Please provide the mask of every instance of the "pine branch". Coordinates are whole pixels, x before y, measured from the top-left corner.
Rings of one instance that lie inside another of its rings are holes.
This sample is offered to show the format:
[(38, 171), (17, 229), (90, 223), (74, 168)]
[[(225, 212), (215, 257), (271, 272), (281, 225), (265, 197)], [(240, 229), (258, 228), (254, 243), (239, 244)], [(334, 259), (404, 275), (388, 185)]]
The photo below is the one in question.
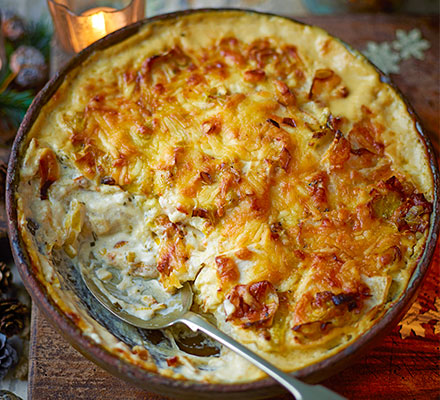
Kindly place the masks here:
[(4, 90), (0, 95), (0, 115), (5, 117), (18, 128), (22, 120), (34, 97), (33, 93), (30, 91), (24, 91), (18, 92), (14, 90)]
[(41, 51), (47, 61), (50, 55), (50, 43), (52, 35), (52, 28), (47, 22), (43, 21), (37, 21), (39, 22), (29, 23), (26, 29), (26, 33), (19, 43), (21, 45), (26, 45), (34, 47)]
[[(29, 90), (21, 91), (20, 92), (13, 89), (9, 90), (7, 88), (14, 77), (8, 65), (7, 68), (3, 68), (0, 74), (0, 118), (4, 118), (14, 126), (18, 128), (22, 120), (34, 97), (34, 92)], [(39, 22), (27, 24), (25, 35), (17, 42), (13, 43), (7, 40), (5, 42), (5, 50), (8, 61), (14, 50), (21, 45), (31, 46), (39, 50), (48, 62), (50, 51), (50, 43), (52, 35), (52, 28), (46, 21), (39, 21)]]

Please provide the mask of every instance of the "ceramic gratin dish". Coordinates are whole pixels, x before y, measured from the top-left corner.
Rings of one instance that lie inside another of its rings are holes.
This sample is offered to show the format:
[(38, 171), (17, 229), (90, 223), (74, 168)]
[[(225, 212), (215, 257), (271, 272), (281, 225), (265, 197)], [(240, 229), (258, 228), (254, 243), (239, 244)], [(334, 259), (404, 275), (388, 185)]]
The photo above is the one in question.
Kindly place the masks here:
[[(359, 53), (317, 28), (301, 24), (287, 18), (243, 10), (193, 10), (174, 13), (147, 19), (126, 27), (107, 36), (76, 55), (60, 72), (56, 74), (34, 100), (21, 125), (12, 149), (7, 176), (7, 208), (10, 240), (14, 258), (26, 287), (35, 302), (53, 324), (75, 348), (91, 360), (113, 374), (143, 388), (160, 394), (182, 398), (263, 398), (281, 393), (283, 389), (245, 364), (241, 364), (244, 371), (238, 380), (223, 374), (216, 378), (216, 363), (221, 362), (218, 347), (196, 335), (187, 340), (175, 341), (170, 333), (142, 330), (123, 323), (102, 307), (87, 290), (73, 261), (77, 258), (76, 237), (71, 240), (64, 238), (59, 248), (53, 247), (47, 252), (48, 241), (33, 239), (35, 233), (44, 222), (44, 218), (37, 222), (29, 216), (38, 215), (57, 186), (51, 176), (58, 167), (50, 167), (58, 162), (47, 149), (39, 150), (39, 167), (33, 172), (29, 169), (32, 147), (38, 146), (29, 137), (43, 124), (48, 107), (56, 103), (62, 90), (69, 94), (69, 86), (92, 62), (99, 62), (99, 56), (113, 49), (123, 52), (125, 47), (146, 45), (140, 39), (153, 43), (163, 54), (163, 58), (154, 54), (143, 55), (143, 73), (147, 75), (156, 68), (159, 59), (166, 61), (177, 56), (177, 66), (169, 72), (172, 76), (186, 62), (180, 51), (161, 46), (158, 32), (164, 26), (179, 32), (177, 27), (185, 25), (199, 33), (196, 26), (212, 21), (219, 21), (219, 32), (226, 32), (221, 24), (230, 23), (230, 31), (234, 33), (234, 19), (249, 21), (249, 38), (255, 38), (252, 32), (257, 24), (262, 37), (273, 35), (279, 29), (304, 31), (325, 38), (329, 44), (322, 47), (324, 54), (334, 45), (340, 50), (340, 60), (354, 59), (354, 68), (362, 64), (369, 73), (365, 80), (374, 79), (388, 91), (398, 104), (397, 108), (408, 122), (420, 163), (410, 163), (424, 178), (411, 176), (414, 181), (426, 179), (419, 186), (403, 185), (393, 176), (379, 185), (369, 211), (379, 213), (378, 209), (391, 207), (380, 190), (394, 192), (392, 199), (400, 198), (400, 209), (407, 203), (409, 208), (394, 221), (400, 230), (410, 229), (419, 238), (412, 257), (408, 258), (410, 272), (401, 287), (391, 294), (390, 285), (386, 289), (383, 301), (385, 305), (369, 317), (370, 325), (359, 322), (359, 331), (346, 331), (342, 324), (356, 313), (361, 315), (366, 306), (374, 309), (375, 291), (365, 286), (372, 279), (364, 278), (358, 292), (336, 294), (329, 291), (320, 291), (312, 304), (317, 310), (325, 303), (334, 310), (330, 320), (319, 320), (320, 335), (325, 336), (329, 330), (333, 339), (326, 346), (327, 353), (313, 353), (311, 343), (317, 340), (315, 323), (301, 318), (300, 302), (293, 308), (295, 326), (289, 328), (285, 336), (299, 343), (294, 349), (295, 359), (302, 355), (300, 345), (304, 344), (304, 352), (312, 361), (297, 369), (281, 358), (272, 358), (272, 362), (294, 371), (295, 376), (309, 382), (317, 382), (341, 370), (392, 329), (408, 309), (415, 297), (431, 261), (438, 236), (439, 226), (439, 172), (432, 145), (413, 111), (387, 77), (368, 63)], [(260, 279), (259, 285), (253, 287), (252, 279), (248, 282), (239, 281), (239, 276), (246, 276), (246, 270), (230, 273), (242, 262), (216, 256), (213, 265), (220, 270), (225, 267), (227, 273), (216, 272), (222, 286), (213, 297), (223, 290), (228, 304), (213, 311), (202, 300), (197, 306), (214, 315), (222, 329), (245, 342), (255, 350), (255, 342), (271, 345), (273, 334), (272, 323), (277, 325), (277, 311), (284, 299), (289, 298), (290, 292), (281, 290), (282, 284), (275, 290), (269, 278)], [(294, 133), (299, 122), (274, 112), (284, 113), (295, 108), (300, 94), (292, 90), (276, 75), (274, 94), (278, 104), (271, 106), (271, 114), (255, 126), (274, 136), (270, 150), (283, 142), (278, 158), (271, 161), (269, 153), (264, 156), (262, 164), (267, 165), (273, 177), (272, 183), (275, 187), (278, 179), (286, 183), (285, 176), (296, 168), (295, 157), (301, 157), (294, 151), (301, 145), (290, 147), (285, 135), (279, 136), (280, 124), (284, 132)], [(340, 170), (345, 162), (366, 156), (368, 163), (379, 153), (384, 151), (384, 145), (371, 139), (374, 148), (366, 149), (368, 143), (361, 137), (357, 137), (358, 148), (351, 147), (343, 135), (343, 118), (334, 118), (330, 113), (320, 128), (315, 130), (312, 140), (307, 146), (317, 146), (315, 142), (329, 134), (333, 141), (327, 144), (330, 153), (323, 157), (323, 163), (328, 163), (330, 172)], [(348, 87), (340, 86), (341, 80), (329, 69), (322, 68), (316, 71), (306, 100), (315, 100), (319, 107), (328, 100), (337, 114), (342, 113), (350, 92), (357, 93), (356, 76), (346, 77)], [(196, 85), (213, 74), (222, 77), (222, 69), (229, 64), (232, 70), (243, 61), (234, 49), (238, 41), (227, 39), (220, 52), (225, 60), (207, 66), (205, 78), (195, 74), (186, 82), (187, 86)], [(261, 87), (267, 89), (266, 74), (270, 76), (271, 70), (265, 63), (273, 53), (264, 53), (268, 42), (261, 41), (253, 59), (258, 67), (244, 72), (245, 88)], [(316, 221), (324, 220), (325, 213), (330, 212), (324, 188), (327, 181), (322, 174), (309, 181), (305, 189), (314, 205), (306, 215), (314, 214)], [(191, 218), (210, 219), (204, 223), (211, 226), (232, 212), (229, 203), (220, 205), (214, 216), (207, 217), (207, 210), (193, 208)], [(289, 219), (271, 223), (266, 241), (270, 246), (282, 240), (289, 225)], [(208, 270), (202, 283), (198, 269), (188, 280), (194, 281), (196, 298), (209, 298), (211, 294), (203, 292), (210, 282)], [(166, 256), (164, 262), (157, 262), (163, 284), (178, 287), (177, 278), (169, 270), (171, 263)], [(266, 203), (260, 199), (247, 200), (255, 195), (250, 192), (233, 205), (239, 207), (249, 201), (251, 211), (261, 217)], [(111, 185), (110, 192), (119, 191), (118, 187), (131, 184), (118, 174), (98, 178), (98, 184)], [(168, 229), (176, 229), (188, 213), (183, 205), (164, 222)], [(204, 135), (210, 139), (223, 128), (215, 117), (200, 125)], [(338, 268), (347, 263), (336, 256), (327, 259), (320, 252), (311, 265), (333, 265)], [(260, 111), (253, 112), (252, 104), (246, 109), (245, 97), (231, 95), (229, 105), (235, 106), (241, 101), (249, 119), (258, 117)], [(246, 298), (239, 295), (246, 289), (256, 299), (271, 301), (264, 306), (246, 303)], [(394, 157), (406, 159), (412, 151), (396, 148), (396, 142), (388, 149)], [(63, 147), (63, 140), (72, 140), (73, 146), (85, 138), (78, 136), (65, 136), (61, 131), (56, 145)], [(291, 252), (299, 264), (307, 262), (307, 251), (305, 245), (303, 251), (296, 250)], [(392, 255), (383, 253), (382, 263), (386, 264), (403, 256), (398, 248)], [(294, 46), (284, 46), (286, 60), (299, 59)], [(248, 262), (252, 254), (261, 254), (251, 246), (239, 258)], [(223, 163), (213, 167), (211, 174), (219, 173), (219, 180), (226, 174)], [(205, 172), (201, 177), (202, 185), (214, 184), (215, 179)], [(326, 98), (323, 94), (329, 87), (337, 91), (337, 98)], [(251, 168), (243, 168), (243, 179), (235, 180), (239, 184), (248, 180)], [(159, 97), (167, 90), (162, 83), (154, 87)], [(282, 281), (276, 269), (266, 268), (275, 280)], [(176, 151), (168, 166), (158, 169), (174, 168), (178, 155)], [(294, 77), (298, 82), (308, 82), (300, 70)], [(129, 150), (122, 161), (111, 164), (116, 168), (124, 164), (130, 155)], [(29, 201), (35, 183), (38, 191), (35, 202)], [(229, 355), (230, 365), (238, 365), (242, 361)], [(280, 76), (291, 76), (278, 63)], [(237, 307), (245, 302), (247, 312), (238, 312)], [(226, 94), (218, 92), (213, 95), (217, 100)], [(89, 177), (88, 188), (94, 185), (93, 177)], [(104, 97), (95, 96), (93, 101), (100, 102)], [(421, 186), (429, 201), (418, 191)], [(127, 241), (118, 241), (118, 248), (125, 245)], [(330, 64), (337, 67), (337, 56)], [(123, 78), (130, 80), (130, 71)], [(178, 363), (172, 354), (179, 354)], [(337, 338), (345, 334), (343, 342)], [(310, 129), (309, 125), (303, 124), (304, 129)], [(215, 22), (209, 28), (214, 31)], [(228, 122), (223, 120), (224, 130)], [(176, 236), (174, 244), (181, 240)], [(191, 253), (185, 260), (191, 261)], [(200, 60), (210, 59), (208, 55)], [(90, 103), (90, 110), (96, 105)], [(231, 282), (242, 284), (234, 286)]]

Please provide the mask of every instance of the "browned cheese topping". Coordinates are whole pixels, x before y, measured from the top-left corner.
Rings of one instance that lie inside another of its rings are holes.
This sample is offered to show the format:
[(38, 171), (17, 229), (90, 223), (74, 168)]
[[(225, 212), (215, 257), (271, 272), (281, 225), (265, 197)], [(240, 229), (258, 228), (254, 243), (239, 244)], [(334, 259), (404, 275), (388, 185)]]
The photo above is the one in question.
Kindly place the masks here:
[[(66, 163), (80, 175), (75, 184), (84, 179), (149, 201), (157, 210), (146, 223), (153, 233), (153, 262), (149, 264), (130, 255), (131, 237), (118, 237), (105, 256), (108, 262), (116, 262), (118, 254), (125, 254), (132, 274), (155, 276), (170, 291), (187, 281), (192, 281), (197, 307), (205, 312), (214, 314), (221, 326), (237, 337), (248, 341), (262, 340), (262, 348), (282, 355), (297, 347), (322, 343), (347, 327), (357, 327), (366, 316), (372, 320), (386, 309), (386, 304), (400, 294), (406, 285), (427, 232), (432, 207), (431, 198), (395, 155), (397, 151), (391, 139), (407, 134), (387, 125), (381, 108), (391, 107), (395, 94), (377, 80), (378, 89), (365, 88), (365, 99), (355, 85), (373, 85), (367, 76), (343, 74), (336, 66), (352, 63), (361, 72), (364, 62), (327, 37), (310, 45), (319, 47), (321, 60), (312, 60), (304, 45), (263, 34), (248, 40), (224, 30), (195, 47), (182, 35), (160, 45), (154, 54), (137, 53), (120, 63), (109, 62), (105, 76), (96, 73), (82, 79), (76, 107), (62, 116), (66, 141), (42, 152), (39, 159), (39, 198), (50, 199), (60, 175), (61, 164)], [(335, 61), (338, 50), (343, 54), (339, 61), (325, 62), (328, 53)], [(178, 365), (176, 357), (167, 360), (169, 367)], [(60, 153), (68, 154), (69, 161), (60, 161)]]

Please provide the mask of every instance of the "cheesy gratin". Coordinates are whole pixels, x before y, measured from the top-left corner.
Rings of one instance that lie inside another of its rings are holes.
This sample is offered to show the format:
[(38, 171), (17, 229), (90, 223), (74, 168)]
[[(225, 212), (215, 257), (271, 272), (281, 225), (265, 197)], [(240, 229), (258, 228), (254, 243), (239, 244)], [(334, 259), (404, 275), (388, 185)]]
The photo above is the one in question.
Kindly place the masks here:
[[(366, 60), (320, 29), (278, 17), (235, 11), (190, 14), (148, 24), (135, 35), (104, 50), (95, 52), (79, 67), (71, 71), (37, 118), (23, 146), (16, 200), (20, 231), (32, 260), (34, 271), (52, 298), (82, 331), (109, 351), (144, 368), (177, 378), (213, 382), (240, 382), (261, 378), (264, 374), (225, 348), (212, 357), (187, 354), (175, 346), (162, 350), (162, 360), (148, 343), (127, 344), (115, 337), (75, 303), (75, 294), (62, 284), (67, 278), (57, 270), (61, 259), (87, 271), (99, 284), (117, 278), (117, 287), (127, 295), (113, 301), (140, 318), (148, 318), (164, 308), (164, 302), (187, 281), (195, 293), (193, 309), (207, 316), (221, 329), (286, 371), (298, 370), (342, 350), (374, 325), (403, 293), (425, 245), (433, 203), (433, 179), (424, 145), (402, 100)], [(178, 333), (171, 329), (165, 333), (171, 338)], [(163, 297), (151, 295), (159, 288)]]

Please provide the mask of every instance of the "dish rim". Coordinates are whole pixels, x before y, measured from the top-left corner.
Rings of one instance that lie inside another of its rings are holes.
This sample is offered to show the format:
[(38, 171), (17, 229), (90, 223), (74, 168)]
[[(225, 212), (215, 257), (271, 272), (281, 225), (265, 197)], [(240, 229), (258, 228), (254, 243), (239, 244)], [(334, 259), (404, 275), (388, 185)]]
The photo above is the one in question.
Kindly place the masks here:
[[(139, 29), (154, 22), (183, 17), (190, 14), (224, 12), (240, 12), (278, 17), (307, 26), (315, 26), (298, 21), (293, 18), (270, 13), (238, 8), (205, 8), (179, 11), (147, 18), (127, 26), (106, 36), (78, 53), (62, 68), (55, 74), (37, 95), (28, 110), (21, 124), (13, 144), (8, 166), (6, 185), (6, 206), (10, 244), (16, 265), (26, 288), (39, 308), (62, 335), (68, 340), (71, 345), (92, 361), (116, 376), (129, 381), (145, 389), (182, 397), (182, 389), (210, 397), (216, 394), (239, 395), (246, 391), (247, 395), (267, 393), (274, 395), (280, 387), (270, 378), (246, 383), (232, 384), (219, 383), (217, 384), (175, 379), (146, 370), (119, 358), (88, 338), (60, 309), (49, 296), (46, 290), (32, 272), (32, 264), (27, 253), (26, 247), (19, 233), (15, 195), (19, 174), (19, 166), (21, 159), (20, 148), (42, 108), (46, 104), (62, 83), (68, 73), (79, 66), (96, 51), (102, 50), (118, 43), (137, 33)], [(400, 298), (373, 327), (344, 349), (330, 357), (297, 371), (292, 375), (310, 382), (317, 382), (343, 369), (394, 327), (411, 305), (429, 268), (438, 239), (440, 223), (440, 176), (434, 150), (430, 139), (422, 127), (420, 120), (406, 99), (390, 78), (377, 68), (362, 54), (340, 39), (328, 34), (343, 44), (351, 53), (368, 61), (375, 68), (382, 82), (389, 84), (405, 104), (407, 110), (424, 145), (433, 178), (434, 190), (433, 208), (428, 236), (424, 248), (405, 291)]]

